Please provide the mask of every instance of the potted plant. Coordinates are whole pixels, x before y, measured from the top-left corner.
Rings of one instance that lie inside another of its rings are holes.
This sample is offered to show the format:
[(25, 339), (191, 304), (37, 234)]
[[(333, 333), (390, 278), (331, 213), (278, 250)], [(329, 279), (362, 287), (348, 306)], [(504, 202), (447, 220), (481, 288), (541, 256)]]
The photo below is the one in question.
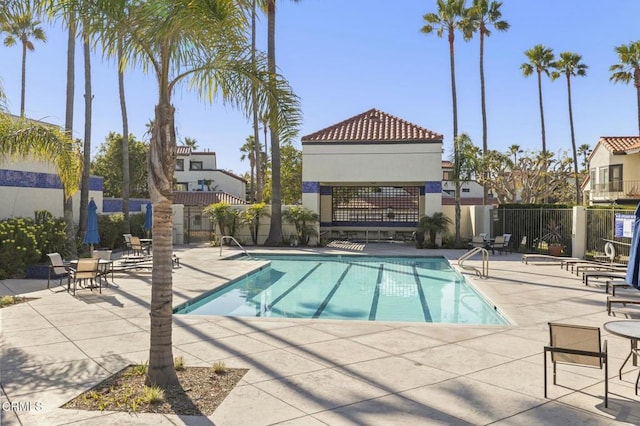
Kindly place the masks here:
[(543, 241), (547, 242), (548, 246), (548, 250), (549, 254), (553, 256), (557, 256), (561, 255), (563, 249), (562, 240), (562, 224), (553, 220), (547, 223), (546, 232), (542, 237)]

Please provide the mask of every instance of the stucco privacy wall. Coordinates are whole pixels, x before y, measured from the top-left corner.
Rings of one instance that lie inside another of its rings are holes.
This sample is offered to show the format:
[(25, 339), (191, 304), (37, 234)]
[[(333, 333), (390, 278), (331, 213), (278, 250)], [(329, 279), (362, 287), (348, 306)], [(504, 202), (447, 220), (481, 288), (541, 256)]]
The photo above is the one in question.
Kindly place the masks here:
[[(54, 217), (62, 217), (64, 213), (62, 184), (53, 166), (45, 162), (20, 159), (5, 158), (0, 159), (0, 218), (23, 217), (33, 217), (34, 211), (39, 210), (47, 210), (52, 213)], [(90, 177), (89, 187), (90, 185), (89, 197), (94, 199), (98, 207), (98, 213), (102, 212), (103, 198), (103, 177)], [(80, 190), (73, 197), (74, 221), (78, 222), (80, 203)]]

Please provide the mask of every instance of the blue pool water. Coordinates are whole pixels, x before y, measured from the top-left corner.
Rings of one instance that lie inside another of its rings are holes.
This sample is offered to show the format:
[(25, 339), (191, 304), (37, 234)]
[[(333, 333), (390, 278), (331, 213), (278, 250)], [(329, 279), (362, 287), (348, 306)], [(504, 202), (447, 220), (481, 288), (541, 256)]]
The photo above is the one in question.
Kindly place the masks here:
[(177, 314), (306, 318), (478, 324), (508, 324), (507, 320), (490, 304), (442, 257), (393, 257), (301, 255), (284, 256), (276, 255), (261, 255), (253, 257), (272, 261), (270, 266), (182, 306), (175, 310)]

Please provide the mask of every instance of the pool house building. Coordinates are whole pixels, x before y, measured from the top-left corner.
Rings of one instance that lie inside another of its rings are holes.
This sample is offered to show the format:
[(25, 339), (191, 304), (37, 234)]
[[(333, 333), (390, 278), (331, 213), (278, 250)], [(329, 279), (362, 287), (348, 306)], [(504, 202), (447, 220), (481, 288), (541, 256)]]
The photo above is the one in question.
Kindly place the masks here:
[(437, 133), (376, 109), (372, 109), (301, 138), (303, 159), (303, 187), (302, 202), (305, 207), (319, 214), (321, 235), (371, 240), (396, 238), (405, 239), (415, 230), (419, 217), (442, 211), (442, 160), (443, 136)]

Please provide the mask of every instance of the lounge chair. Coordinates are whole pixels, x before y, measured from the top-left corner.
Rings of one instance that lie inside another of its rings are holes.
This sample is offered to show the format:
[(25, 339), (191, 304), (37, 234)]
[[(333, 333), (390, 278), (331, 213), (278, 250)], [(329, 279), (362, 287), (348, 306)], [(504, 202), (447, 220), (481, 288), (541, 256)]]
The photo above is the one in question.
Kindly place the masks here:
[(50, 289), (50, 281), (52, 277), (52, 272), (55, 278), (59, 278), (59, 285), (62, 285), (62, 278), (67, 277), (69, 273), (68, 269), (59, 253), (50, 253), (46, 255), (49, 257), (50, 262), (48, 274), (47, 288)]
[(535, 259), (542, 261), (545, 263), (549, 263), (554, 262), (552, 263), (560, 262), (561, 269), (566, 263), (566, 262), (571, 260), (580, 261), (580, 259), (572, 257), (556, 256), (546, 254), (530, 253), (528, 254), (523, 254), (521, 259), (523, 263), (527, 264)]
[(626, 272), (619, 270), (603, 271), (599, 271), (584, 271), (582, 279), (586, 286), (588, 286), (589, 278), (599, 278), (620, 279), (626, 279)]
[(600, 328), (595, 327), (567, 324), (553, 323), (549, 323), (550, 337), (550, 345), (544, 347), (544, 397), (547, 398), (547, 352), (551, 352), (551, 360), (553, 364), (553, 384), (556, 385), (557, 368), (556, 364), (569, 364), (590, 367), (604, 368), (604, 393), (605, 407), (608, 407), (608, 363), (607, 344), (606, 340), (601, 344)]
[(615, 296), (616, 290), (616, 288), (620, 288), (624, 289), (627, 288), (629, 289), (634, 287), (630, 284), (625, 281), (627, 280), (613, 280), (611, 279), (606, 281), (605, 291), (608, 295), (609, 291), (609, 287), (611, 287), (612, 291), (612, 295)]
[[(617, 304), (621, 304), (624, 308), (628, 305), (640, 305), (640, 297), (634, 296), (628, 295), (630, 296), (607, 296), (607, 311), (610, 316), (612, 312), (612, 305)], [(640, 314), (640, 310), (638, 310), (637, 313)], [(625, 314), (629, 314), (626, 311)]]

